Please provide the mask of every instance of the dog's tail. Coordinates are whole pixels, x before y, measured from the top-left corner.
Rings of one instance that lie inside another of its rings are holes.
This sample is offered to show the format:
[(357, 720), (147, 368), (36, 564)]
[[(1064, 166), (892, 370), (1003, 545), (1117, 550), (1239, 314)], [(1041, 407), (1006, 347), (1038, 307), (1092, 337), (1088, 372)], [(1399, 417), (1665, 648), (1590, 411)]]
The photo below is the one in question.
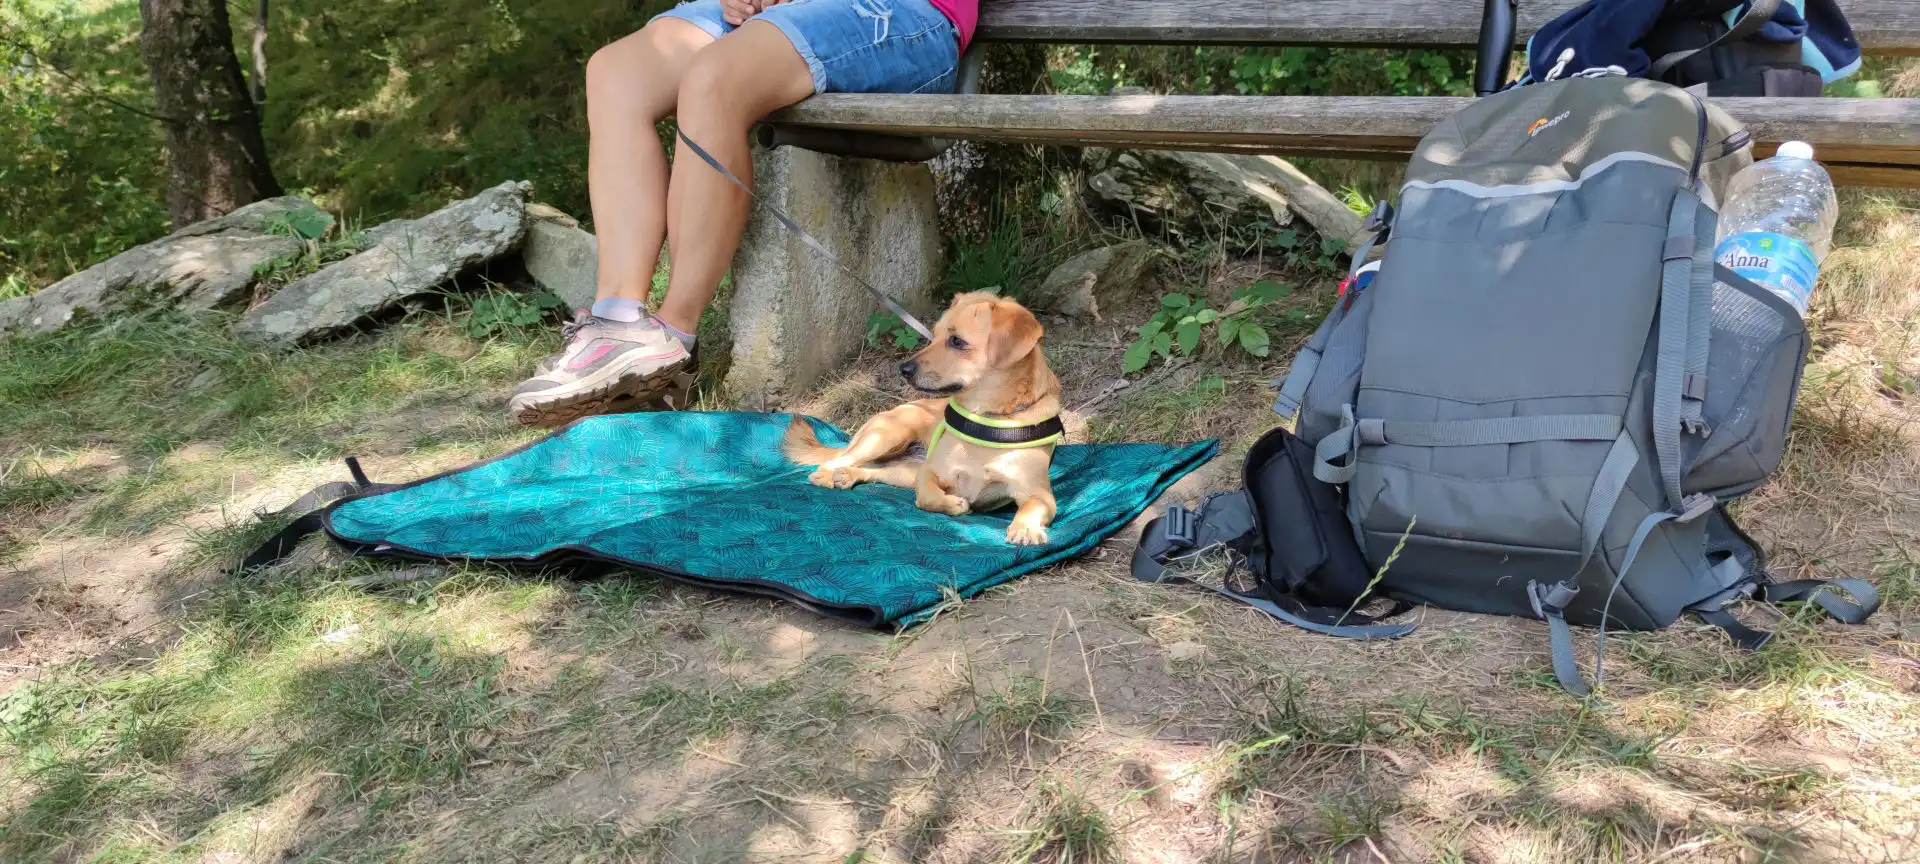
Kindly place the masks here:
[(820, 442), (811, 424), (804, 418), (796, 414), (784, 436), (782, 447), (783, 454), (794, 463), (807, 466), (818, 466), (841, 453), (843, 449), (828, 447)]

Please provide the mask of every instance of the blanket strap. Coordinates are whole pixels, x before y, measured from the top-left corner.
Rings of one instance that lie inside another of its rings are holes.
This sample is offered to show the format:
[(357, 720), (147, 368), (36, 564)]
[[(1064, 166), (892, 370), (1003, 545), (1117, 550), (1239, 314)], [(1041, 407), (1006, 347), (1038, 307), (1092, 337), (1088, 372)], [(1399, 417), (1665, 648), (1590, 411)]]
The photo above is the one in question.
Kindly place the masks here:
[(276, 518), (296, 513), (300, 515), (246, 556), (235, 570), (235, 575), (244, 576), (287, 558), (304, 538), (319, 531), (323, 526), (323, 517), (332, 506), (349, 499), (398, 488), (397, 484), (379, 484), (371, 482), (356, 457), (349, 456), (344, 460), (352, 481), (336, 481), (323, 484), (302, 495), (286, 507), (263, 515), (267, 518)]

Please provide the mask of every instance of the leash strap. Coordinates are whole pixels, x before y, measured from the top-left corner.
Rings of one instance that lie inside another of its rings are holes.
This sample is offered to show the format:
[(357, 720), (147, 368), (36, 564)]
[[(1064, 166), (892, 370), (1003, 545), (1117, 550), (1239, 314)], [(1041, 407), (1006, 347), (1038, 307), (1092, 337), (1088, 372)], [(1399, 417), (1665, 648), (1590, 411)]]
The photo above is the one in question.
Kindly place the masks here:
[(699, 158), (748, 195), (751, 201), (758, 204), (777, 220), (786, 230), (835, 265), (866, 290), (885, 308), (930, 343), (934, 340), (931, 330), (890, 297), (863, 278), (818, 240), (809, 234), (787, 215), (755, 194), (754, 190), (680, 130), (676, 130), (679, 141), (683, 143)]

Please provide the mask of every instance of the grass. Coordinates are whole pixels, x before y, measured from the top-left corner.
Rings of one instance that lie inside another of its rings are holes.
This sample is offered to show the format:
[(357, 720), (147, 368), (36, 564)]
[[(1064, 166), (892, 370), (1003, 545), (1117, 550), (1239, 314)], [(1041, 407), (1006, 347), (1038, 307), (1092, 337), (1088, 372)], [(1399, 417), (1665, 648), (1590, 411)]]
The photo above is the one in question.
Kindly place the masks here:
[(1050, 691), (1046, 680), (1024, 676), (1015, 676), (1001, 689), (990, 690), (977, 696), (974, 716), (983, 727), (1004, 741), (1032, 736), (1044, 738), (1055, 736), (1069, 728), (1081, 714), (1078, 702), (1056, 690)]
[(38, 512), (68, 502), (95, 490), (87, 484), (75, 481), (56, 473), (49, 473), (39, 461), (18, 457), (0, 471), (0, 510)]
[(280, 289), (333, 263), (346, 259), (367, 246), (367, 240), (363, 231), (329, 216), (322, 220), (307, 219), (298, 225), (284, 218), (267, 225), (269, 232), (287, 236), (301, 242), (301, 249), (293, 258), (276, 260), (257, 267), (255, 275), (259, 280), (255, 288), (256, 297), (263, 298), (277, 293)]
[(1023, 831), (1024, 840), (1014, 859), (1023, 862), (1051, 862), (1055, 864), (1102, 864), (1123, 860), (1116, 850), (1115, 830), (1106, 813), (1077, 790), (1059, 782), (1041, 783), (1034, 809), (1038, 811), (1034, 826)]
[[(186, 829), (203, 828), (222, 810), (263, 805), (285, 791), (287, 784), (317, 772), (338, 780), (342, 798), (378, 809), (457, 784), (513, 709), (500, 687), (501, 653), (487, 648), (487, 626), (397, 600), (381, 601), (310, 574), (273, 581), (228, 583), (214, 589), (182, 625), (179, 640), (157, 657), (102, 670), (83, 663), (17, 687), (0, 700), (7, 768), (4, 788), (39, 790), (0, 827), (0, 852), (29, 860), (83, 848), (87, 838), (135, 843), (130, 812), (167, 813)], [(481, 579), (439, 589), (466, 610), (501, 616), (553, 589)], [(214, 773), (195, 781), (193, 768)]]
[(0, 416), (0, 440), (10, 450), (102, 447), (144, 458), (164, 457), (186, 442), (214, 440), (235, 451), (274, 456), (342, 456), (361, 443), (352, 432), (369, 413), (389, 413), (491, 394), (526, 373), (536, 359), (554, 349), (551, 333), (518, 340), (475, 343), (452, 333), (452, 325), (466, 313), (457, 307), (436, 321), (343, 345), (277, 355), (235, 339), (227, 332), (232, 319), (219, 314), (190, 317), (168, 314), (128, 317), (7, 343), (0, 351), (0, 397), (11, 409)]
[(1025, 299), (1047, 273), (1047, 266), (1063, 259), (1060, 231), (1042, 232), (1017, 217), (1003, 216), (990, 224), (979, 242), (956, 243), (950, 251), (944, 286), (950, 294), (978, 291), (992, 291), (1017, 299)]
[(1199, 379), (1185, 390), (1156, 390), (1137, 393), (1123, 398), (1116, 409), (1108, 412), (1109, 416), (1096, 421), (1088, 431), (1095, 442), (1138, 440), (1142, 437), (1163, 440), (1175, 437), (1183, 430), (1206, 426), (1206, 416), (1227, 406), (1229, 395), (1225, 379), (1216, 375)]

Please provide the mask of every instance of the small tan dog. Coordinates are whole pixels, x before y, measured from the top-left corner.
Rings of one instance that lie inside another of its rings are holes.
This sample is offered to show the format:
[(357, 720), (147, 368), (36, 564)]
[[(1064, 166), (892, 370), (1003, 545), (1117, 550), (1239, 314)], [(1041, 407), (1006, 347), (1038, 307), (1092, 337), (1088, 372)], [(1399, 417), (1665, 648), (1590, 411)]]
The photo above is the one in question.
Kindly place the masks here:
[[(900, 367), (903, 376), (919, 391), (952, 396), (910, 402), (867, 419), (843, 449), (823, 446), (806, 420), (796, 417), (785, 438), (782, 452), (795, 463), (819, 467), (809, 478), (816, 485), (845, 489), (867, 481), (914, 489), (918, 508), (956, 516), (1015, 503), (1018, 508), (1005, 536), (1010, 544), (1045, 545), (1056, 507), (1048, 473), (1055, 442), (1059, 441), (1059, 383), (1038, 346), (1044, 330), (1033, 314), (1017, 302), (979, 291), (958, 295), (933, 328), (933, 341)], [(926, 449), (924, 460), (910, 458), (908, 452), (916, 442)]]

